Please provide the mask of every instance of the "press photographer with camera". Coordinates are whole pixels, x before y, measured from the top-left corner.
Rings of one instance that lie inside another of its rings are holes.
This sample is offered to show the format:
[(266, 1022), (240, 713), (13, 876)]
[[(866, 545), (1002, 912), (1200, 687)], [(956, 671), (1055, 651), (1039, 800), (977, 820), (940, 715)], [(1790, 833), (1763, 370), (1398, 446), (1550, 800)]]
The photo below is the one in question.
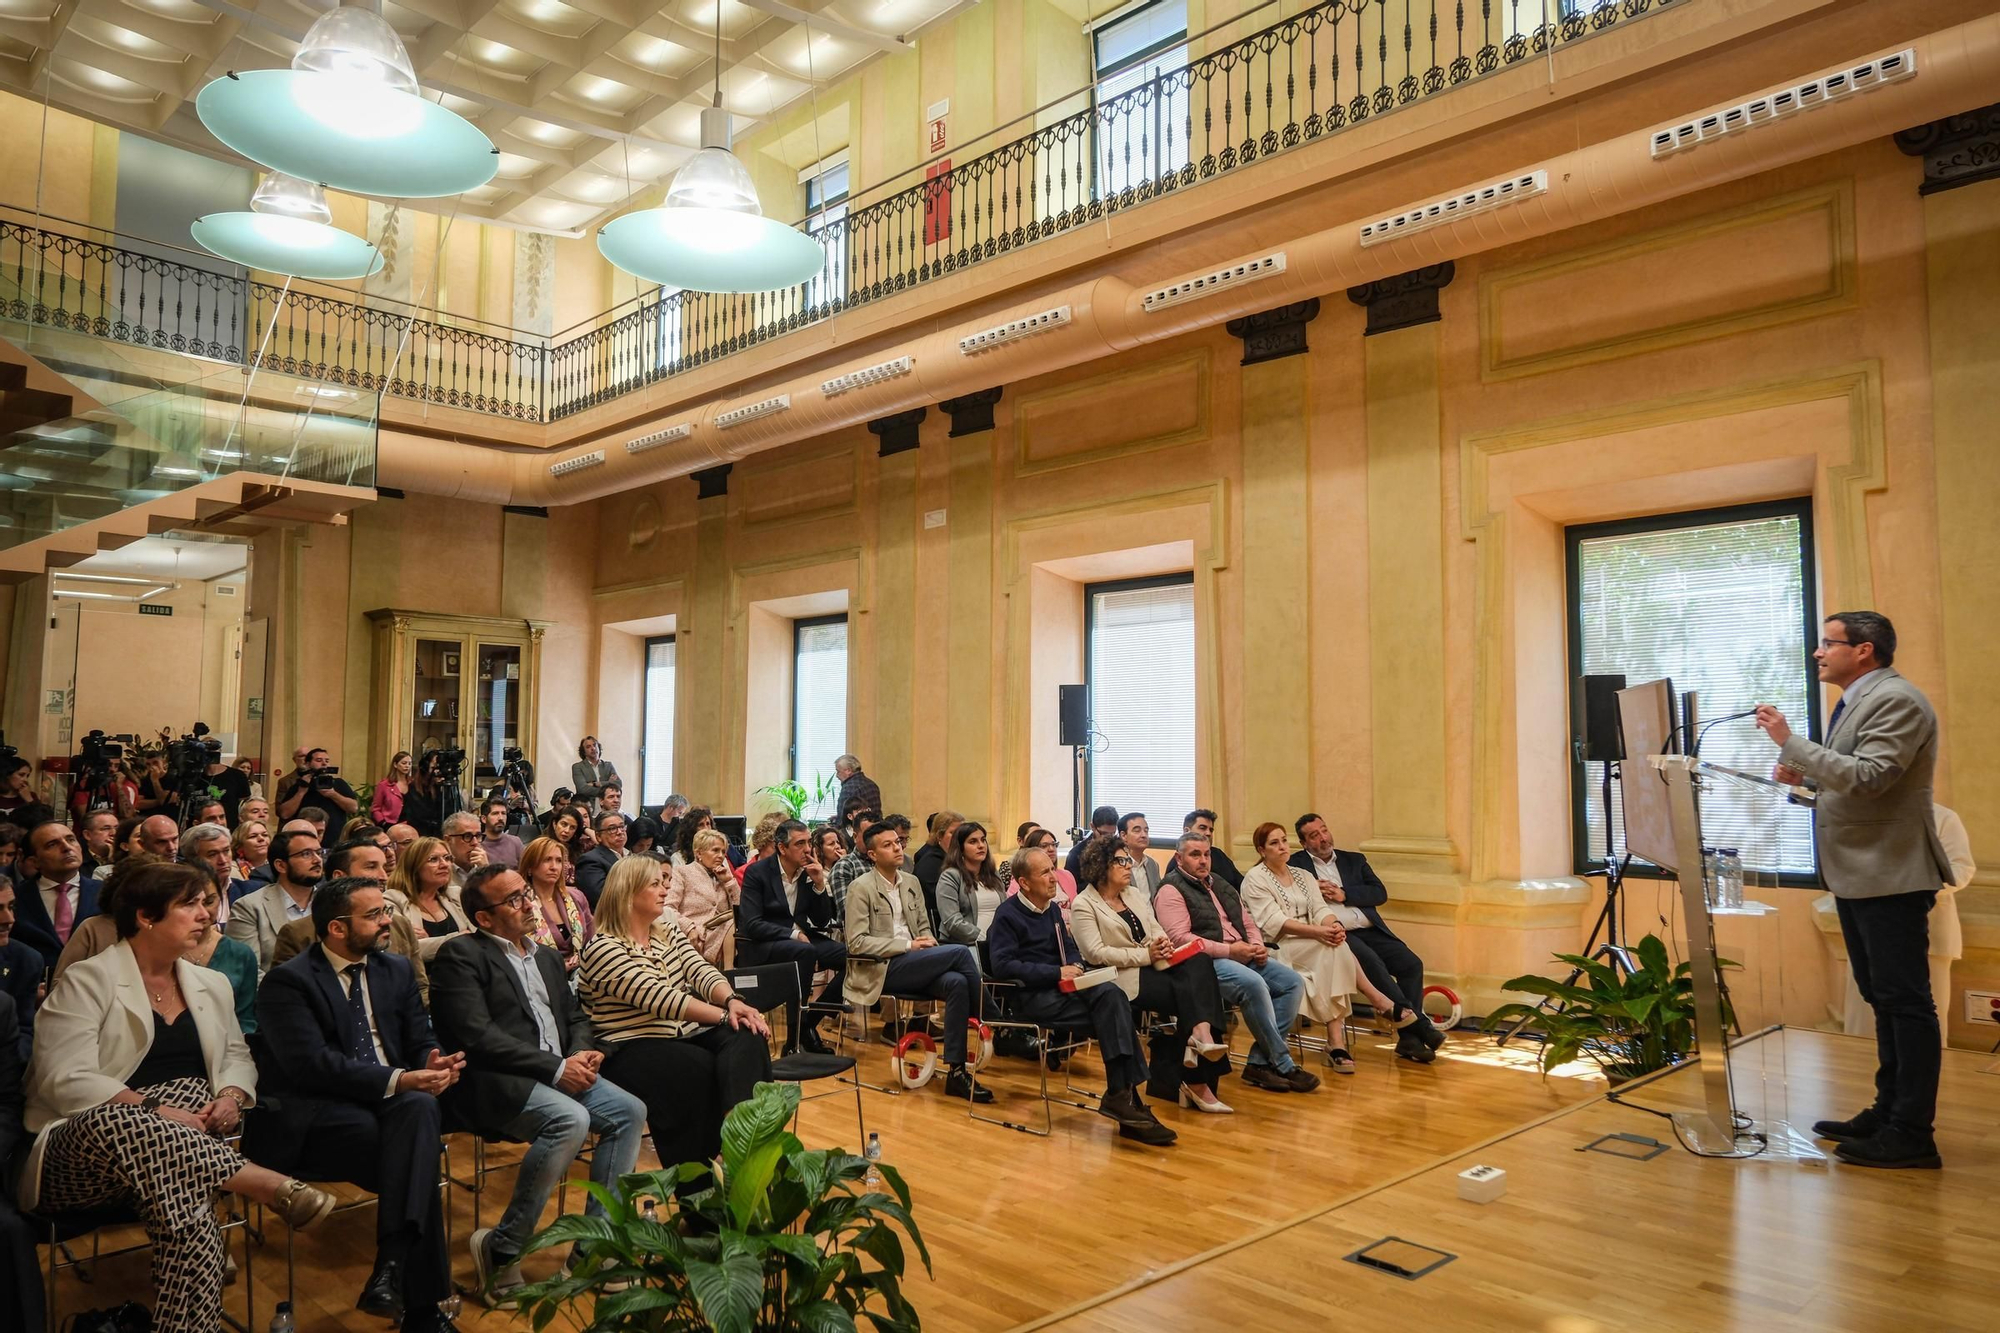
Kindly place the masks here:
[(329, 753), (323, 748), (314, 747), (307, 750), (302, 767), (294, 771), (280, 793), (277, 813), (283, 821), (298, 817), (303, 809), (314, 808), (323, 812), (328, 826), (337, 830), (358, 808), (359, 802), (351, 788), (338, 774), (339, 770), (328, 763)]
[(432, 749), (424, 752), (417, 762), (415, 773), (403, 800), (402, 822), (414, 827), (422, 837), (441, 837), (444, 816), (463, 807), (455, 785), (465, 752), (461, 749), (444, 750)]

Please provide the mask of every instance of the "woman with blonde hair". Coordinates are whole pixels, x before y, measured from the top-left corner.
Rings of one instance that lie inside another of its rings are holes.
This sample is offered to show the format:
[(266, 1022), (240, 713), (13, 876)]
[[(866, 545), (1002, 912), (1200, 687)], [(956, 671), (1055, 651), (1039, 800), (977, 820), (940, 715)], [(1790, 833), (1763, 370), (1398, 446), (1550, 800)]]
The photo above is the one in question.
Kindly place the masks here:
[(403, 805), (414, 775), (412, 756), (409, 751), (399, 751), (394, 756), (383, 779), (377, 783), (371, 796), (368, 815), (373, 822), (385, 828), (402, 821)]
[[(669, 868), (648, 858), (625, 857), (610, 869), (598, 907), (598, 934), (584, 947), (578, 991), (605, 1055), (600, 1075), (644, 1100), (655, 1146), (662, 1164), (706, 1163), (719, 1153), (723, 1117), (771, 1075), (767, 1024), (671, 920), (664, 922)], [(683, 1193), (708, 1187), (705, 1179), (682, 1184)]]
[(254, 820), (239, 824), (232, 837), (232, 850), (234, 865), (231, 878), (239, 881), (248, 880), (253, 872), (267, 864), (270, 835), (266, 823)]
[(450, 882), (454, 864), (444, 842), (434, 837), (418, 837), (405, 848), (391, 873), (385, 897), (390, 905), (405, 916), (418, 937), (421, 956), (427, 962), (448, 939), (475, 929), (460, 905), (458, 889)]
[(567, 883), (569, 860), (564, 846), (554, 838), (545, 836), (532, 839), (523, 850), (518, 869), (533, 895), (534, 939), (561, 954), (566, 968), (573, 973), (579, 964), (583, 948), (595, 932), (595, 918), (584, 893)]
[(727, 863), (727, 837), (713, 828), (698, 830), (691, 843), (693, 861), (672, 867), (666, 889), (666, 904), (679, 918), (683, 929), (702, 956), (723, 970), (732, 966), (734, 954), (734, 908), (740, 896), (740, 886)]

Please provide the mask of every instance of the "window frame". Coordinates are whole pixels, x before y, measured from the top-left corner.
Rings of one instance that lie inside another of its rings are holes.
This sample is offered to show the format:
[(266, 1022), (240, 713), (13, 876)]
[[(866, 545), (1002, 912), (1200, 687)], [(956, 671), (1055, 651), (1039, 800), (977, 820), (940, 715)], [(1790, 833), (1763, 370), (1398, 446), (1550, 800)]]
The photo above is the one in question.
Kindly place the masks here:
[[(822, 615), (792, 618), (791, 698), (789, 711), (788, 768), (792, 780), (804, 783), (798, 768), (798, 752), (801, 642), (804, 630), (837, 623), (847, 627), (849, 634), (845, 649), (851, 656), (851, 619), (847, 611)], [(816, 822), (828, 822), (822, 817), (814, 816)], [(833, 818), (839, 817), (835, 810)]]
[[(1182, 7), (1182, 25), (1178, 35), (1161, 39), (1109, 67), (1111, 76), (1141, 65), (1162, 52), (1189, 45), (1190, 33), (1187, 0), (1136, 0), (1092, 21), (1087, 27), (1091, 73), (1090, 102), (1092, 121), (1091, 198), (1099, 201), (1106, 197), (1103, 154), (1107, 146), (1099, 141), (1103, 131), (1101, 88), (1108, 76), (1099, 56), (1101, 34), (1164, 4), (1177, 3)], [(1162, 152), (1165, 99), (1154, 100), (1154, 152), (1159, 158), (1150, 184), (1165, 176), (1165, 156)], [(1173, 169), (1194, 161), (1191, 142), (1182, 142), (1184, 161)], [(1187, 61), (1161, 69), (1181, 69)]]
[[(1801, 497), (1639, 516), (1603, 522), (1565, 526), (1565, 613), (1568, 716), (1576, 718), (1583, 671), (1583, 651), (1580, 554), (1583, 541), (1791, 516), (1799, 520), (1803, 642), (1816, 648), (1819, 638), (1817, 562), (1812, 497)], [(1591, 782), (1578, 735), (1571, 738), (1569, 765), (1572, 873), (1580, 877), (1601, 877), (1605, 868), (1589, 856), (1588, 819), (1590, 802), (1601, 797), (1601, 783)], [(1813, 872), (1756, 872), (1757, 883), (1793, 888), (1821, 888), (1815, 847)], [(1817, 741), (1821, 735), (1823, 699), (1816, 679), (1807, 679), (1807, 716), (1798, 730)], [(1628, 856), (1623, 878), (1673, 880), (1674, 874)], [(1677, 723), (1682, 702), (1678, 688), (1673, 706)]]
[[(836, 310), (844, 307), (848, 293), (848, 249), (851, 238), (847, 221), (853, 190), (853, 166), (850, 147), (843, 147), (799, 171), (799, 182), (805, 193), (801, 227), (807, 235), (816, 238), (828, 252), (828, 265), (802, 285), (801, 303), (809, 308), (823, 304)], [(826, 195), (823, 181), (834, 172), (843, 172), (843, 182), (837, 194)]]
[[(673, 757), (670, 752), (667, 783), (669, 791), (655, 801), (649, 801), (645, 785), (649, 765), (648, 726), (652, 713), (651, 654), (654, 647), (662, 644), (675, 645), (674, 698), (668, 703), (670, 722), (677, 723), (678, 685), (678, 661), (677, 634), (647, 636), (642, 642), (641, 703), (639, 748), (640, 760), (639, 769), (640, 807), (661, 805), (673, 789), (672, 766)], [(678, 729), (675, 725), (674, 730), (677, 738)]]
[[(1094, 718), (1094, 645), (1096, 625), (1096, 599), (1098, 595), (1172, 586), (1194, 587), (1194, 572), (1190, 570), (1171, 573), (1091, 582), (1083, 585), (1083, 674), (1087, 701), (1091, 703)], [(1091, 811), (1100, 803), (1094, 788), (1095, 777), (1094, 746), (1085, 746), (1082, 788), (1083, 802), (1082, 818), (1087, 820)], [(1149, 848), (1171, 849), (1176, 847), (1181, 830), (1173, 829), (1164, 836), (1154, 825), (1157, 813), (1146, 810), (1149, 826)], [(1197, 789), (1195, 800), (1199, 802), (1199, 762), (1194, 775)], [(1199, 708), (1198, 691), (1193, 707)]]

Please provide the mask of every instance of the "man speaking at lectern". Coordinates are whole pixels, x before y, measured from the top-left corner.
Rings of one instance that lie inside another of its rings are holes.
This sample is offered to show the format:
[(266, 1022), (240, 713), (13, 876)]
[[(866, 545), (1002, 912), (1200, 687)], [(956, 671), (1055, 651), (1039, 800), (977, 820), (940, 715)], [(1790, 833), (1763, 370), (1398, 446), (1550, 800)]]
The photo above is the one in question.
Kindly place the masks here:
[(1845, 612), (1826, 617), (1816, 658), (1819, 681), (1842, 689), (1821, 745), (1794, 734), (1778, 708), (1760, 704), (1755, 721), (1781, 749), (1776, 778), (1817, 788), (1813, 834), (1821, 879), (1833, 895), (1859, 993), (1875, 1008), (1879, 1063), (1874, 1104), (1849, 1121), (1817, 1121), (1815, 1134), (1835, 1141), (1840, 1160), (1856, 1165), (1889, 1168), (1935, 1168), (1941, 1165), (1932, 1134), (1942, 1045), (1928, 971), (1928, 913), (1952, 870), (1934, 824), (1932, 786), (1937, 744), (1936, 716), (1923, 694), (1891, 668), (1897, 641), (1891, 621), (1876, 612)]

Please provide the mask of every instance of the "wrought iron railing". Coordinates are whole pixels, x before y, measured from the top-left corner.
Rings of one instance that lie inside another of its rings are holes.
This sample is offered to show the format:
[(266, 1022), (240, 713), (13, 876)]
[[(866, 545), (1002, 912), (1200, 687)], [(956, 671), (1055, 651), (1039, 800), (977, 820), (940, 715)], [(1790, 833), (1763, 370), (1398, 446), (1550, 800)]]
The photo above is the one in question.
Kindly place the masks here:
[(12, 222), (0, 224), (0, 273), (37, 278), (32, 298), (14, 297), (15, 315), (126, 341), (227, 360), (248, 360), (268, 330), (267, 364), (290, 374), (523, 420), (553, 421), (811, 324), (1304, 145), (1684, 0), (1329, 0), (1175, 66), (1154, 67), (1158, 54), (1100, 78), (1123, 89), (1102, 100), (1091, 89), (1032, 114), (1039, 127), (961, 164), (930, 163), (925, 177), (896, 189), (900, 176), (804, 224), (826, 248), (829, 264), (811, 282), (779, 291), (740, 296), (685, 292), (634, 298), (571, 337), (512, 336), (296, 289), (283, 289)]

